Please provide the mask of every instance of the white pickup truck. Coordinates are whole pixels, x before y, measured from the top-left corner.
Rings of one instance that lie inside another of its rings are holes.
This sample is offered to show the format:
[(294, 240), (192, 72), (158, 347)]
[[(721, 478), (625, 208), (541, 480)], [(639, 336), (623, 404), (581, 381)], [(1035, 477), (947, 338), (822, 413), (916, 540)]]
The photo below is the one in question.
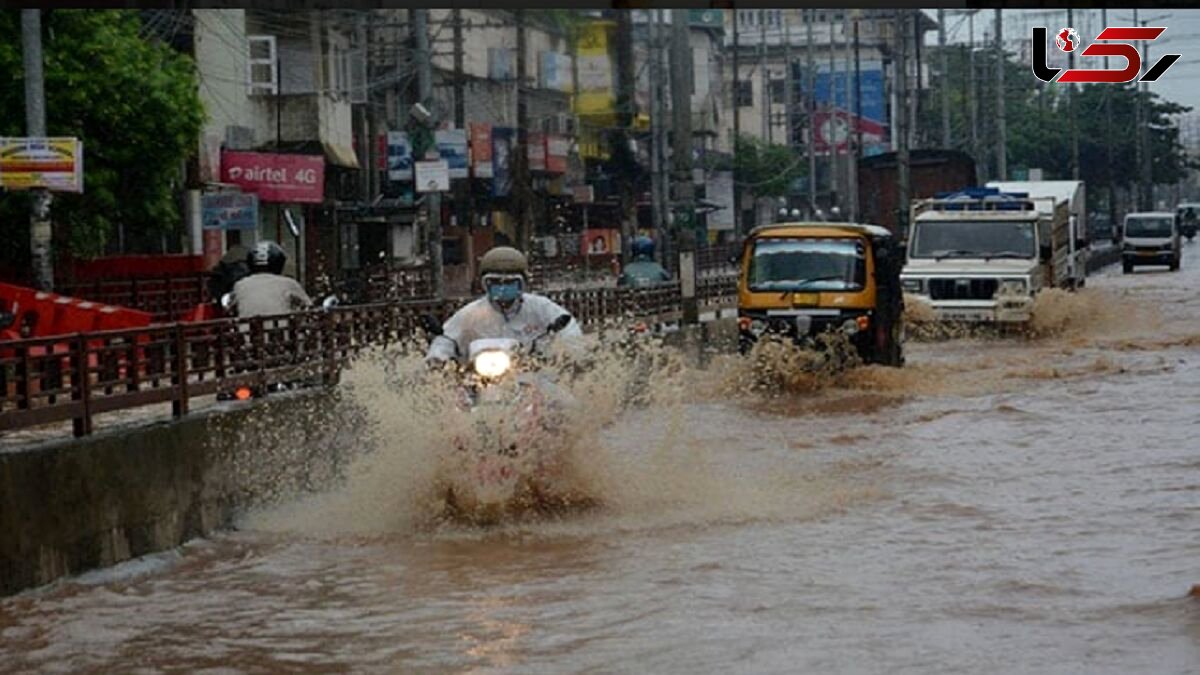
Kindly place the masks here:
[(1032, 198), (1022, 193), (1003, 193), (994, 188), (973, 188), (941, 198), (913, 201), (910, 221), (912, 225), (901, 282), (906, 292), (931, 306), (940, 320), (993, 323), (1020, 323), (1031, 319), (1035, 293), (1047, 287), (1077, 288), (1083, 285), (1086, 273), (1086, 256), (1077, 245), (1080, 241), (1076, 220), (1070, 216), (1068, 200), (1052, 197)]

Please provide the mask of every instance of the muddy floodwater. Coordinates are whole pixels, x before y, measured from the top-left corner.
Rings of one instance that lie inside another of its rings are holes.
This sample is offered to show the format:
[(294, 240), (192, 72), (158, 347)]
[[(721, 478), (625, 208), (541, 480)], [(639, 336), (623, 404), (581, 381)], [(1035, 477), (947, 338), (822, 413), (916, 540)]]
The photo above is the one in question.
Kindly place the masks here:
[[(402, 411), (392, 411), (385, 460), (326, 502), (306, 500), (248, 516), (237, 531), (0, 601), (0, 672), (424, 672), (1117, 673), (1200, 673), (1200, 599), (1188, 594), (1200, 580), (1200, 245), (1187, 245), (1181, 273), (1108, 271), (1090, 279), (1088, 290), (1076, 297), (1046, 296), (1039, 307), (1042, 337), (976, 338), (910, 344), (908, 367), (901, 372), (871, 369), (775, 397), (698, 384), (706, 375), (692, 372), (687, 397), (606, 420), (589, 465), (596, 494), (607, 506), (558, 518), (521, 520), (490, 528), (421, 525), (401, 502), (425, 477), (404, 444), (427, 443), (433, 430), (406, 434)], [(718, 360), (707, 375), (714, 379), (735, 366)], [(375, 414), (402, 403), (374, 400)]]

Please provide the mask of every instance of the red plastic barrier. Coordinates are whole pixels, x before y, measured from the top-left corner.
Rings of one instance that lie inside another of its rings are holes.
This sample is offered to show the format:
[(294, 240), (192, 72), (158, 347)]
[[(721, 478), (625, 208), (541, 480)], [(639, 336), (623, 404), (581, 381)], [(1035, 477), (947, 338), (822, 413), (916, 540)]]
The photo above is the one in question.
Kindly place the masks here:
[(0, 284), (0, 302), (11, 311), (15, 308), (17, 319), (12, 329), (19, 332), (21, 326), (31, 322), (29, 337), (43, 337), (99, 330), (122, 329), (149, 326), (153, 319), (151, 313), (120, 307), (111, 307), (79, 299), (8, 284)]

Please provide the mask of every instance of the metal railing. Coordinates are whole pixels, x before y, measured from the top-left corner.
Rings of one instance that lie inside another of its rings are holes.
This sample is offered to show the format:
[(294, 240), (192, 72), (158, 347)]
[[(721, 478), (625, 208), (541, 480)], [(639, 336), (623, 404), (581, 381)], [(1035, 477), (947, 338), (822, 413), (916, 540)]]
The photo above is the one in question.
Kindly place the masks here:
[(147, 312), (153, 315), (155, 321), (164, 322), (176, 320), (199, 304), (208, 301), (208, 274), (155, 278), (137, 278), (109, 279), (57, 285), (55, 291), (59, 294), (103, 304), (122, 306)]
[[(0, 342), (0, 432), (71, 420), (77, 437), (90, 434), (97, 414), (170, 402), (174, 416), (187, 415), (193, 398), (243, 387), (265, 388), (277, 384), (308, 380), (335, 381), (340, 370), (360, 348), (391, 344), (412, 336), (419, 329), (421, 316), (429, 313), (444, 319), (458, 307), (459, 301), (426, 299), (339, 307), (329, 312), (313, 311), (285, 315), (157, 325), (145, 328), (97, 332)], [(678, 282), (645, 288), (596, 288), (552, 292), (548, 295), (568, 309), (584, 326), (596, 326), (605, 321), (636, 318), (656, 323), (679, 321), (683, 300)], [(696, 287), (699, 305), (710, 310), (730, 303), (736, 291), (734, 277), (701, 278)]]

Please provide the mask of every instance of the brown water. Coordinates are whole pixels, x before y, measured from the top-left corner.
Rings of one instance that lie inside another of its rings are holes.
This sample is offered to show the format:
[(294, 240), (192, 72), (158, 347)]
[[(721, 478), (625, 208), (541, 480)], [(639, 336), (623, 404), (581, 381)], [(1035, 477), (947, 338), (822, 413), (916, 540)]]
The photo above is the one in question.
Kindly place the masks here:
[(238, 532), (0, 601), (0, 671), (416, 672), (1200, 673), (1200, 599), (1187, 597), (1200, 574), (1200, 275), (1188, 255), (1181, 273), (1110, 274), (1091, 279), (1089, 291), (1077, 297), (1049, 295), (1039, 304), (1039, 335), (913, 343), (906, 370), (870, 369), (786, 379), (783, 395), (745, 394), (745, 362), (719, 358), (705, 374), (665, 367), (651, 407), (623, 413), (614, 392), (624, 385), (620, 368), (581, 386), (587, 414), (575, 420), (580, 481), (606, 506), (549, 520), (525, 519), (485, 530), (437, 522), (428, 496), (439, 465), (431, 449), (456, 421), (416, 388), (386, 390), (379, 370), (361, 368), (352, 381), (372, 421), (366, 451), (342, 490), (251, 514)]

